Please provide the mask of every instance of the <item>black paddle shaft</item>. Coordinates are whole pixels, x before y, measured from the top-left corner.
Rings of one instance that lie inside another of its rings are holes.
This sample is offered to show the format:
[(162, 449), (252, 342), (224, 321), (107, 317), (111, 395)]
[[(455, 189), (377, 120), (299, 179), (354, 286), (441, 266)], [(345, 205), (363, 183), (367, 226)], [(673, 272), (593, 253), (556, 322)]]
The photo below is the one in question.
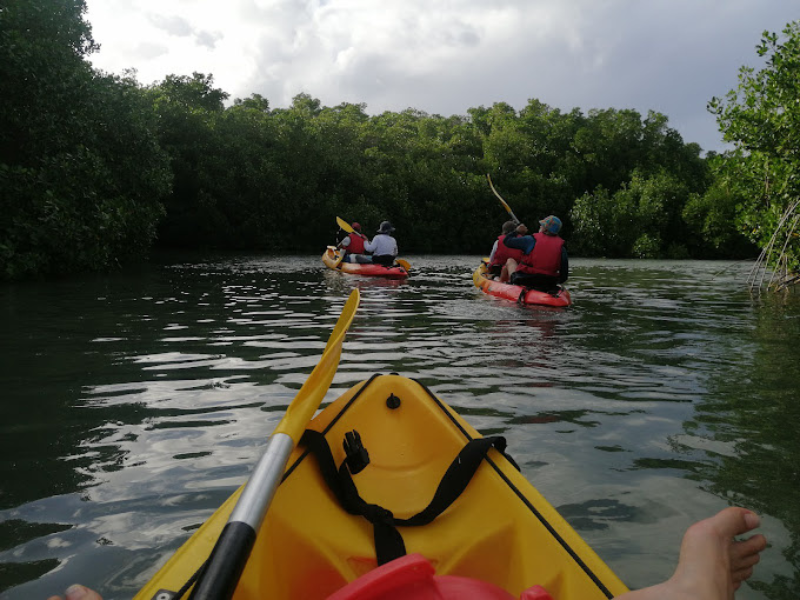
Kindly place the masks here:
[(255, 541), (256, 535), (254, 530), (249, 524), (242, 522), (229, 522), (224, 528), (209, 558), (207, 565), (189, 596), (189, 600), (230, 600), (237, 586), (241, 574), (246, 564)]

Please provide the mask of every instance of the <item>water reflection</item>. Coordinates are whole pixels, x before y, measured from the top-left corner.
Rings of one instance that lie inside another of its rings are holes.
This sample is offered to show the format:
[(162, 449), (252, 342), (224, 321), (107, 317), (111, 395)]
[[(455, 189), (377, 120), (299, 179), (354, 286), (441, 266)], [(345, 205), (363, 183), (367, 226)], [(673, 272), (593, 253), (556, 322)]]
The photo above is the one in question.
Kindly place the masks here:
[[(681, 452), (704, 458), (696, 475), (710, 492), (750, 506), (781, 521), (787, 530), (788, 541), (780, 551), (788, 563), (796, 566), (800, 557), (800, 513), (797, 508), (800, 485), (800, 468), (797, 460), (800, 455), (800, 409), (797, 384), (792, 375), (800, 361), (800, 303), (779, 297), (762, 299), (764, 305), (757, 307), (750, 337), (753, 343), (749, 350), (746, 370), (741, 363), (724, 365), (711, 379), (711, 392), (697, 405), (694, 417), (685, 423), (686, 435), (675, 440)], [(796, 568), (791, 572), (776, 572), (773, 579), (762, 578), (753, 585), (771, 598), (786, 598), (800, 590), (800, 577)]]
[(10, 600), (45, 597), (80, 579), (103, 588), (108, 599), (128, 597), (246, 476), (271, 430), (315, 364), (350, 289), (361, 288), (363, 302), (346, 342), (340, 368), (326, 402), (375, 372), (397, 372), (418, 379), (451, 404), (483, 433), (502, 433), (523, 471), (629, 585), (639, 588), (670, 575), (684, 527), (734, 501), (764, 512), (766, 530), (774, 545), (760, 567), (758, 581), (737, 597), (783, 599), (796, 587), (800, 509), (796, 507), (798, 447), (796, 418), (798, 307), (755, 304), (741, 288), (748, 265), (575, 260), (570, 286), (576, 305), (566, 310), (519, 306), (480, 294), (470, 282), (478, 257), (410, 257), (415, 272), (404, 282), (348, 276), (324, 269), (317, 258), (226, 257), (219, 260), (171, 262), (139, 273), (0, 288), (0, 313), (6, 335), (0, 338), (0, 374), (5, 402), (0, 403), (0, 476), (0, 585)]

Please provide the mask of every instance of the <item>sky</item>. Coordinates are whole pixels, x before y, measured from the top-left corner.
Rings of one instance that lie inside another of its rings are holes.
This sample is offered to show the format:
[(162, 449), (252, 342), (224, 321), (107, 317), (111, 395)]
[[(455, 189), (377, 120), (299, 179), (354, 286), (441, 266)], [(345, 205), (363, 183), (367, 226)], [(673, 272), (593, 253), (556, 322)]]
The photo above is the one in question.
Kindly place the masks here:
[(792, 20), (800, 19), (799, 0), (86, 0), (94, 38), (102, 48), (89, 58), (95, 67), (112, 74), (135, 68), (140, 84), (152, 84), (170, 74), (191, 75), (194, 71), (214, 76), (214, 85), (238, 99), (259, 93), (275, 108), (289, 107), (295, 95), (305, 92), (330, 107), (345, 103), (364, 103), (368, 114), (413, 109), (442, 116), (467, 115), (467, 109), (504, 102), (521, 111), (532, 98), (560, 110), (635, 109), (645, 116), (650, 109), (662, 113), (687, 142), (696, 142), (706, 151), (726, 149), (714, 117), (706, 109), (708, 101), (737, 87), (740, 66), (764, 67), (755, 50), (763, 31), (780, 32)]

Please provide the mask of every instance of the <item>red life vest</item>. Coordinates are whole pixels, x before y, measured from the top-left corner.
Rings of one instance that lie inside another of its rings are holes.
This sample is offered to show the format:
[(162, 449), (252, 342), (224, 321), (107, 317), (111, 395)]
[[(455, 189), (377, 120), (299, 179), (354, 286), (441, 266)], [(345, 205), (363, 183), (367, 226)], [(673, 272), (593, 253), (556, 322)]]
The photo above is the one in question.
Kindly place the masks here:
[(564, 245), (564, 241), (561, 237), (548, 235), (541, 233), (536, 233), (532, 235), (536, 241), (534, 248), (530, 254), (524, 255), (516, 271), (531, 274), (539, 274), (557, 277), (560, 273), (561, 263), (561, 253)]
[(348, 235), (350, 239), (350, 244), (346, 248), (348, 254), (363, 254), (365, 250), (364, 244), (367, 238), (361, 234), (355, 233), (355, 232)]
[(519, 263), (523, 255), (523, 253), (521, 249), (510, 248), (504, 244), (504, 240), (506, 236), (501, 234), (498, 238), (498, 244), (492, 262), (490, 266), (504, 266), (508, 258), (512, 258)]

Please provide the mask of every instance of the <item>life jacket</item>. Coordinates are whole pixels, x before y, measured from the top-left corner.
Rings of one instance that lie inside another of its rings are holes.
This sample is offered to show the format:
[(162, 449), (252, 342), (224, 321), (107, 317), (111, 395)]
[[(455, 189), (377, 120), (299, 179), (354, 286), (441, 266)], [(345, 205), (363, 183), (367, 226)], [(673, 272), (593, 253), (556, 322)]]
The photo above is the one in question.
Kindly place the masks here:
[(520, 249), (510, 248), (504, 244), (505, 235), (501, 234), (498, 238), (498, 244), (492, 262), (490, 266), (504, 266), (508, 258), (512, 258), (519, 263), (523, 255), (523, 251)]
[(363, 254), (365, 250), (364, 244), (367, 238), (361, 234), (355, 232), (348, 235), (350, 239), (350, 244), (346, 248), (348, 254)]
[(562, 249), (564, 245), (564, 241), (561, 237), (548, 235), (541, 233), (535, 233), (533, 236), (536, 241), (534, 248), (530, 254), (523, 255), (522, 259), (516, 270), (518, 272), (530, 274), (539, 274), (556, 277), (560, 274)]

